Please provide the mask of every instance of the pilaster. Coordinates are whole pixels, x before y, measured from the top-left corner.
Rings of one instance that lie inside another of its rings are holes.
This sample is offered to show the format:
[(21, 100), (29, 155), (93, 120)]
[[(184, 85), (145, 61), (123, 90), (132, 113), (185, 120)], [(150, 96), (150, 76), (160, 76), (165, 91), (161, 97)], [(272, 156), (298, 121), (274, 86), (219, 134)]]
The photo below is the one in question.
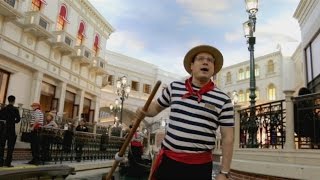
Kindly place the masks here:
[(284, 91), (285, 95), (286, 111), (286, 136), (284, 149), (288, 150), (292, 150), (295, 149), (294, 138), (294, 107), (292, 99), (294, 91), (292, 90), (288, 90)]
[[(39, 71), (37, 71), (33, 73), (32, 87), (31, 87), (32, 89), (30, 97), (30, 104), (32, 104), (34, 102), (40, 102), (41, 88), (43, 77), (43, 73)], [(27, 107), (29, 107), (28, 105)]]

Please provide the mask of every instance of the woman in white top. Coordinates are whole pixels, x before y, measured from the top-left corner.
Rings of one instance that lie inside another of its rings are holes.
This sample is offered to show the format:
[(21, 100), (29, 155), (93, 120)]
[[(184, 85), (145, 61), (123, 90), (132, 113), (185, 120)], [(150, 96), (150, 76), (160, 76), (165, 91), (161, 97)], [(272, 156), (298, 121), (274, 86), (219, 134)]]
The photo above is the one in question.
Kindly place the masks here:
[(44, 127), (57, 128), (58, 126), (54, 120), (54, 114), (50, 112), (50, 113), (47, 114), (46, 119), (46, 125), (45, 123)]

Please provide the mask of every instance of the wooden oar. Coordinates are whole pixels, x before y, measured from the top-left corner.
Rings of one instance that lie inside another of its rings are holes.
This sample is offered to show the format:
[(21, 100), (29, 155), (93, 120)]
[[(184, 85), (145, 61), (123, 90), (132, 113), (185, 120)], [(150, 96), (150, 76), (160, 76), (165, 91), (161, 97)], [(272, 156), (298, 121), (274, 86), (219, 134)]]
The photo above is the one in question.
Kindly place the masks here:
[[(131, 140), (134, 135), (134, 134), (139, 126), (141, 121), (143, 120), (145, 116), (141, 115), (143, 116), (137, 117), (135, 117), (135, 122), (125, 141), (120, 150), (118, 154), (118, 156), (123, 157), (124, 154)], [(161, 81), (157, 81), (157, 82), (154, 87), (148, 99), (143, 108), (143, 111), (147, 111), (149, 106), (157, 91), (161, 83)], [(113, 165), (105, 179), (106, 180), (111, 180), (113, 172), (115, 171), (119, 163), (118, 161), (114, 161)]]

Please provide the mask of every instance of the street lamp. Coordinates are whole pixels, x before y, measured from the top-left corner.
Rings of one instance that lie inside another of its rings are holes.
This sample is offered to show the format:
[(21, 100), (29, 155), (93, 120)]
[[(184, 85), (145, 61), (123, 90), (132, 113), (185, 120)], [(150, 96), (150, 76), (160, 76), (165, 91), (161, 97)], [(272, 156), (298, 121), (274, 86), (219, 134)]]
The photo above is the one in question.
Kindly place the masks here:
[(245, 0), (246, 4), (246, 9), (249, 15), (249, 20), (243, 23), (243, 25), (244, 35), (247, 40), (248, 45), (249, 43), (248, 49), (250, 53), (250, 101), (250, 106), (253, 107), (255, 106), (255, 97), (256, 99), (255, 91), (256, 87), (255, 82), (255, 68), (254, 51), (254, 47), (256, 38), (254, 36), (255, 29), (256, 23), (256, 14), (258, 10), (258, 0)]
[(258, 11), (258, 0), (245, 0), (246, 6), (246, 10), (249, 15), (249, 20), (243, 23), (244, 35), (247, 40), (247, 44), (249, 44), (248, 49), (250, 53), (250, 96), (249, 94), (250, 100), (250, 118), (248, 122), (249, 142), (248, 142), (252, 148), (257, 142), (257, 136), (256, 138), (257, 130), (258, 126), (257, 128), (255, 113), (255, 100), (256, 96), (255, 92), (256, 88), (255, 81), (255, 69), (254, 50), (254, 46), (256, 39), (254, 36), (255, 29), (256, 23), (256, 14)]
[(122, 108), (123, 107), (119, 104), (119, 100), (117, 99), (116, 98), (114, 106), (113, 104), (110, 104), (109, 109), (110, 107), (110, 112), (114, 113), (114, 124), (115, 126), (116, 122), (118, 119), (117, 115), (118, 113)]
[(120, 78), (119, 78), (116, 83), (117, 93), (118, 96), (120, 96), (121, 103), (121, 107), (120, 122), (122, 125), (123, 111), (123, 104), (126, 98), (128, 98), (130, 91), (131, 90), (129, 85), (127, 83), (127, 78), (128, 77), (124, 76)]

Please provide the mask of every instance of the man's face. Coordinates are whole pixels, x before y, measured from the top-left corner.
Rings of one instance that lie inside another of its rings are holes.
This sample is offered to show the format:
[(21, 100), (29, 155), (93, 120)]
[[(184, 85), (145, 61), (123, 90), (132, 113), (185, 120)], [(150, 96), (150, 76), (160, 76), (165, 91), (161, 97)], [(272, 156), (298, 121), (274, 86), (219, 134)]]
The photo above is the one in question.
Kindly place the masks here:
[(201, 81), (206, 81), (211, 78), (214, 72), (214, 63), (215, 59), (214, 58), (211, 54), (204, 52), (197, 54), (194, 59), (193, 63), (191, 63), (191, 68), (193, 77)]

